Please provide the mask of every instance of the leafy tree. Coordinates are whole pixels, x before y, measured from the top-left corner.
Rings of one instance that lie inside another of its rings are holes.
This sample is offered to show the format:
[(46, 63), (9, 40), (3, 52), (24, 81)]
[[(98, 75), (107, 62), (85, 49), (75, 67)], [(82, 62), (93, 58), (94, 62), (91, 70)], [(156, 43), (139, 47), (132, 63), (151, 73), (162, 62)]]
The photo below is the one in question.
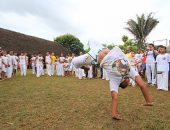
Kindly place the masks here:
[(125, 35), (123, 35), (122, 38), (122, 40), (124, 44), (123, 45), (119, 45), (119, 48), (125, 51), (125, 52), (130, 49), (136, 52), (138, 48), (137, 49), (137, 44), (133, 39), (129, 39), (129, 37)]
[(144, 45), (146, 41), (146, 39), (147, 37), (156, 26), (159, 22), (158, 20), (154, 18), (152, 14), (154, 13), (150, 13), (146, 18), (145, 14), (143, 14), (140, 16), (137, 15), (136, 17), (137, 17), (136, 21), (132, 19), (131, 19), (127, 22), (127, 26), (128, 27), (124, 28), (134, 35), (135, 39), (137, 42), (138, 48), (144, 47), (146, 45)]
[(55, 38), (54, 37), (54, 41), (60, 44), (69, 50), (69, 52), (74, 53), (78, 55), (79, 55), (80, 52), (84, 52), (84, 47), (83, 49), (84, 46), (80, 41), (78, 38), (71, 34), (66, 34), (64, 35), (59, 36)]
[(122, 36), (122, 40), (125, 44), (129, 38), (127, 37), (129, 36), (124, 35)]
[(111, 50), (112, 49), (116, 46), (112, 44), (102, 44), (102, 46)]

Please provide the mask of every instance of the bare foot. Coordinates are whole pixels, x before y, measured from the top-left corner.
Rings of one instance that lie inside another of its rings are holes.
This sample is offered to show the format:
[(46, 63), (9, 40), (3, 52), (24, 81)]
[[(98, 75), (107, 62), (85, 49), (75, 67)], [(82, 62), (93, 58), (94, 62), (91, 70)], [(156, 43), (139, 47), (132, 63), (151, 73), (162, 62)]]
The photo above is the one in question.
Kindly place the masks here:
[(153, 106), (153, 102), (149, 103), (146, 103), (142, 105), (144, 106)]
[(119, 114), (115, 114), (117, 115), (112, 116), (112, 119), (117, 120), (122, 120), (122, 118)]

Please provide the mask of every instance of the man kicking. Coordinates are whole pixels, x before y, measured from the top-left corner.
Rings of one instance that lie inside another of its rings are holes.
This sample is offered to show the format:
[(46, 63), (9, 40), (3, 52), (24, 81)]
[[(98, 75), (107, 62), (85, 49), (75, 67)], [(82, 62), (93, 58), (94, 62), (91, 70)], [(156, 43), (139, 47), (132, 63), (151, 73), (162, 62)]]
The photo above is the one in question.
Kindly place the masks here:
[[(135, 81), (138, 85), (140, 88), (142, 92), (146, 102), (144, 105), (147, 106), (153, 106), (151, 97), (149, 94), (148, 89), (146, 85), (142, 79), (136, 71), (130, 67), (129, 62), (125, 55), (121, 50), (120, 48), (116, 47), (114, 47), (111, 51), (105, 50), (101, 51), (98, 56), (98, 60), (100, 64), (100, 66), (107, 70), (106, 71), (109, 77), (110, 81), (110, 88), (112, 99), (112, 118), (117, 120), (121, 120), (122, 119), (120, 115), (119, 115), (117, 111), (117, 107), (118, 101), (117, 103), (118, 97), (118, 89), (119, 87), (124, 88), (126, 88), (130, 82), (129, 77), (135, 80)], [(79, 61), (78, 63), (78, 56), (74, 63), (75, 67), (83, 67), (84, 63), (85, 65), (89, 63), (90, 63), (89, 58), (88, 59), (86, 55), (86, 60), (82, 60), (82, 56)], [(74, 62), (74, 59), (73, 60)]]

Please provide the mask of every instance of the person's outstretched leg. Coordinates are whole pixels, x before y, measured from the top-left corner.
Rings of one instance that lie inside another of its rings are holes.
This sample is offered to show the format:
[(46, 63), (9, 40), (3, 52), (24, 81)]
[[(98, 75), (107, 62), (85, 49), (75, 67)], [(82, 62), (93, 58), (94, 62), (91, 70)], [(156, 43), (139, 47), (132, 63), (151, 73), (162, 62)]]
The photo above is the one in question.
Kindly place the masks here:
[(136, 82), (140, 88), (142, 92), (146, 102), (144, 105), (148, 106), (152, 106), (153, 105), (151, 97), (149, 94), (148, 88), (147, 87), (145, 83), (140, 76), (136, 76), (135, 79)]

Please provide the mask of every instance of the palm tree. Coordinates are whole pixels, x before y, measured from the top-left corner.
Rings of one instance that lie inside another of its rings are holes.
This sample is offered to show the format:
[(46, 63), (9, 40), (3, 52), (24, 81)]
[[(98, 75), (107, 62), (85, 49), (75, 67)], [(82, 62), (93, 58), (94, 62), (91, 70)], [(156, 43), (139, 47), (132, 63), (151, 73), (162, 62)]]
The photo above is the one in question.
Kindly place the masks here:
[(160, 22), (151, 15), (154, 13), (150, 13), (146, 18), (144, 13), (140, 16), (137, 15), (137, 19), (136, 21), (132, 19), (131, 19), (127, 22), (127, 26), (128, 27), (124, 28), (134, 35), (136, 42), (137, 40), (138, 48), (144, 47), (146, 40), (146, 38), (156, 26), (156, 25)]

